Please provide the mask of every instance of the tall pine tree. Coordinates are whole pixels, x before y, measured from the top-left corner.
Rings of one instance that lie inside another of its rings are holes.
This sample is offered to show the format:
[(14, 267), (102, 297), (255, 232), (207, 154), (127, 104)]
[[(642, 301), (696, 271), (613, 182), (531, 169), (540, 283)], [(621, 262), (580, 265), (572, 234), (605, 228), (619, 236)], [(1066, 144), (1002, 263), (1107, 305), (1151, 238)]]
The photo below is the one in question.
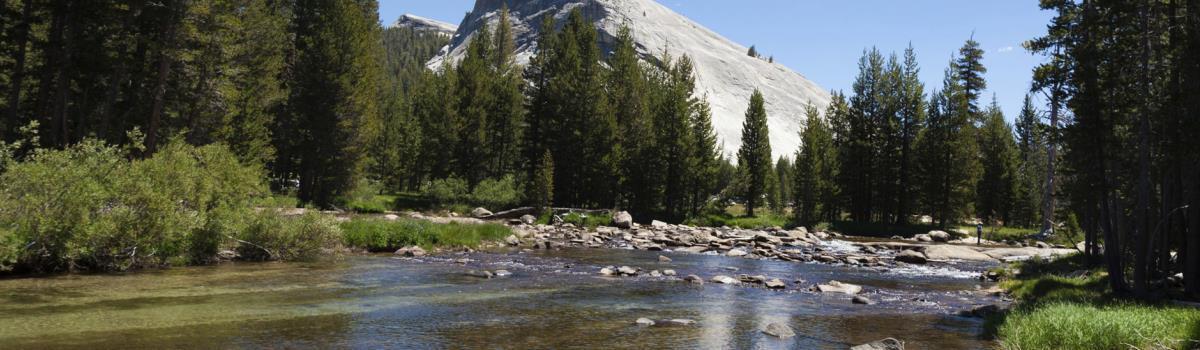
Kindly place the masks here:
[(755, 210), (763, 201), (764, 196), (767, 192), (769, 178), (772, 166), (771, 151), (764, 98), (761, 92), (756, 89), (751, 97), (743, 125), (742, 134), (742, 144), (738, 153), (738, 162), (739, 170), (745, 190), (742, 194), (746, 203), (746, 212), (748, 216), (755, 216)]

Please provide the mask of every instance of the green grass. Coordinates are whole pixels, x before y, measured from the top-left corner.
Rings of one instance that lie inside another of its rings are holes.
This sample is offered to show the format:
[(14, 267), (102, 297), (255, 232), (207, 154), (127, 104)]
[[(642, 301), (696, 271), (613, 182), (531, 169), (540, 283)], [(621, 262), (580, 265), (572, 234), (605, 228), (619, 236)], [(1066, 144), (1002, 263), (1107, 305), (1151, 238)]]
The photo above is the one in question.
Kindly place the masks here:
[(875, 223), (869, 223), (850, 221), (837, 221), (832, 223), (832, 230), (843, 234), (859, 236), (881, 237), (902, 236), (909, 237), (918, 234), (923, 234), (933, 230), (938, 230), (937, 226), (916, 224), (902, 225)]
[(708, 214), (700, 217), (687, 220), (684, 224), (695, 226), (716, 227), (729, 226), (727, 227), (746, 229), (757, 229), (768, 228), (777, 226), (782, 227), (789, 227), (789, 219), (783, 216), (772, 214), (763, 214), (752, 217), (724, 213), (722, 214)]
[(390, 210), (396, 201), (397, 196), (391, 195), (372, 195), (372, 196), (350, 200), (347, 204), (347, 208), (351, 211), (358, 213), (382, 213)]
[(357, 219), (341, 223), (344, 244), (376, 252), (391, 251), (408, 246), (420, 246), (425, 248), (444, 247), (475, 247), (485, 241), (499, 240), (513, 233), (508, 227), (497, 224), (463, 224), (457, 223), (441, 224), (420, 220), (403, 219), (392, 221), (381, 219)]
[[(1200, 344), (1190, 340), (1200, 338), (1200, 310), (1188, 307), (1124, 300), (1114, 297), (1108, 289), (1107, 277), (1101, 269), (1087, 270), (1083, 268), (1083, 257), (1079, 254), (1052, 262), (1033, 260), (1016, 265), (1021, 274), (1001, 283), (1019, 302), (1011, 312), (988, 320), (988, 331), (998, 337), (1001, 349), (1175, 349), (1192, 348)], [(1068, 276), (1071, 271), (1089, 271), (1088, 276)]]

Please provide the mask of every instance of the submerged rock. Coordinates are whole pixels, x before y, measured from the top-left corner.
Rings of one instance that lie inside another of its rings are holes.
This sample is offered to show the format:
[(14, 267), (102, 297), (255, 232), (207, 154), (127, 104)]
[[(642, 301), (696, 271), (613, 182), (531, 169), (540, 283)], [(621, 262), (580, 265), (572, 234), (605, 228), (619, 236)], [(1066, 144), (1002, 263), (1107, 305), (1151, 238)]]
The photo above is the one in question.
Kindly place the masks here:
[(500, 269), (502, 270), (498, 270), (492, 272), (495, 277), (508, 277), (512, 275), (512, 273), (506, 270)]
[(854, 304), (871, 305), (875, 305), (876, 303), (875, 301), (865, 297), (861, 296), (854, 296), (852, 299), (852, 303)]
[(661, 255), (658, 256), (658, 261), (661, 262), (671, 262), (672, 260), (671, 258)]
[(468, 276), (487, 279), (494, 277), (494, 275), (492, 272), (484, 270), (471, 270), (465, 273)]
[(738, 280), (731, 277), (722, 275), (719, 275), (712, 278), (711, 281), (715, 283), (728, 284), (737, 284), (741, 283)]
[(884, 339), (865, 344), (854, 346), (849, 349), (851, 350), (905, 350), (904, 342), (893, 338)]
[(862, 291), (862, 287), (854, 284), (844, 283), (835, 280), (825, 284), (820, 284), (816, 287), (818, 291), (825, 293), (841, 293), (851, 295), (856, 295)]
[(788, 326), (784, 324), (778, 323), (770, 323), (761, 331), (764, 333), (776, 337), (786, 339), (795, 336), (795, 332)]

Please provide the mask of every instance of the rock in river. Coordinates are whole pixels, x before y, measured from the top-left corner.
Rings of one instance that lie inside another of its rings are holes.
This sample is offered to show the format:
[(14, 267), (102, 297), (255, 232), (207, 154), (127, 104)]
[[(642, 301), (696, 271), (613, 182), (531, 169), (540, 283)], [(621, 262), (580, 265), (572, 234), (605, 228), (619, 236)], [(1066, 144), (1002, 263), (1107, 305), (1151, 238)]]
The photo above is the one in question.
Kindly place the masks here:
[(876, 341), (866, 344), (859, 345), (851, 347), (850, 350), (905, 350), (904, 342), (893, 338), (887, 338), (885, 339)]
[(395, 251), (395, 255), (399, 255), (407, 257), (419, 257), (424, 256), (427, 254), (425, 250), (420, 247), (416, 246), (410, 246), (399, 249)]
[(696, 275), (689, 275), (685, 277), (684, 276), (683, 280), (692, 284), (701, 285), (705, 284), (704, 283), (703, 279)]
[(492, 212), (484, 208), (479, 207), (472, 210), (471, 215), (476, 218), (482, 218), (492, 216), (493, 214)]
[(794, 331), (788, 326), (784, 324), (778, 323), (770, 323), (761, 331), (764, 333), (775, 337), (782, 338), (789, 338), (795, 336)]
[(661, 255), (658, 256), (658, 261), (661, 262), (671, 262), (672, 260), (671, 258)]
[(715, 283), (728, 284), (736, 284), (740, 283), (738, 280), (731, 277), (722, 275), (719, 275), (712, 278), (711, 281)]
[(632, 276), (637, 275), (638, 271), (637, 269), (632, 267), (626, 266), (622, 266), (617, 269), (617, 270), (620, 274), (625, 275)]
[(913, 264), (924, 264), (928, 261), (925, 255), (919, 252), (912, 250), (903, 250), (894, 257), (895, 261), (903, 262)]
[(738, 248), (736, 249), (732, 249), (727, 252), (726, 255), (732, 257), (739, 257), (744, 256), (748, 254), (745, 250)]
[(636, 325), (643, 326), (651, 326), (655, 325), (655, 321), (652, 320), (648, 318), (640, 318), (635, 321)]
[(600, 274), (604, 276), (611, 276), (615, 274), (615, 271), (611, 268), (607, 267), (600, 269), (599, 274)]
[(620, 211), (613, 215), (613, 226), (624, 229), (628, 229), (632, 228), (633, 224), (633, 218), (628, 212), (624, 211)]
[(850, 295), (856, 295), (862, 291), (862, 287), (857, 285), (847, 283), (843, 283), (835, 280), (825, 284), (818, 285), (817, 288), (820, 292), (827, 293), (842, 293)]
[(765, 284), (766, 287), (772, 289), (782, 289), (786, 288), (786, 283), (781, 280), (777, 278), (767, 281)]
[(861, 296), (854, 296), (852, 299), (852, 303), (855, 304), (870, 305), (874, 305), (877, 303), (876, 302), (868, 298)]

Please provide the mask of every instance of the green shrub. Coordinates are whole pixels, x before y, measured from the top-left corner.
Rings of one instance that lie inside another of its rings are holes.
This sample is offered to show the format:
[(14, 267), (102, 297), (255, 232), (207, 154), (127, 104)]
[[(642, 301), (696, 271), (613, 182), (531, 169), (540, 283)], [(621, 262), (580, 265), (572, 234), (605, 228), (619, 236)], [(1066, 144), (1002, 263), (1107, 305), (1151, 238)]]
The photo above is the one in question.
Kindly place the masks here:
[(12, 232), (4, 228), (0, 228), (0, 272), (4, 272), (11, 271), (17, 260), (18, 253), (21, 249), (22, 244)]
[(562, 215), (564, 223), (570, 223), (579, 227), (594, 228), (598, 226), (610, 225), (612, 222), (612, 216), (609, 214), (601, 214), (595, 213), (591, 214), (569, 213), (563, 216)]
[(421, 193), (435, 205), (445, 206), (465, 201), (469, 196), (468, 185), (464, 180), (453, 178), (442, 179), (434, 180), (425, 185)]
[(11, 228), (18, 241), (28, 242), (18, 253), (16, 265), (35, 271), (45, 272), (80, 269), (116, 271), (137, 267), (162, 265), (184, 259), (199, 260), (211, 255), (221, 240), (217, 235), (225, 234), (239, 225), (235, 221), (249, 211), (252, 198), (268, 192), (261, 182), (261, 169), (242, 165), (226, 147), (217, 145), (194, 147), (175, 140), (148, 159), (130, 160), (125, 151), (98, 141), (87, 140), (62, 150), (42, 149), (33, 151), (24, 161), (12, 164), (0, 178), (0, 224)]
[(273, 211), (263, 211), (255, 214), (241, 235), (237, 250), (242, 259), (264, 261), (272, 260), (293, 261), (310, 260), (320, 256), (323, 249), (337, 246), (342, 234), (341, 230), (333, 218), (314, 213), (309, 213), (294, 217), (285, 217)]
[(512, 175), (507, 175), (499, 179), (486, 179), (479, 183), (471, 194), (471, 198), (474, 204), (493, 209), (505, 209), (514, 207), (519, 204), (522, 199), (522, 192), (518, 183)]
[(382, 185), (376, 181), (364, 179), (357, 182), (356, 187), (344, 196), (341, 200), (350, 211), (361, 213), (382, 213), (387, 211), (394, 200), (394, 197), (381, 195), (382, 189)]
[(391, 251), (404, 247), (416, 245), (428, 248), (437, 247), (474, 247), (485, 241), (501, 239), (511, 234), (511, 230), (506, 226), (494, 224), (461, 224), (457, 223), (441, 224), (420, 220), (403, 219), (392, 221), (377, 219), (359, 219), (341, 223), (344, 243), (349, 246), (361, 248), (376, 252)]

